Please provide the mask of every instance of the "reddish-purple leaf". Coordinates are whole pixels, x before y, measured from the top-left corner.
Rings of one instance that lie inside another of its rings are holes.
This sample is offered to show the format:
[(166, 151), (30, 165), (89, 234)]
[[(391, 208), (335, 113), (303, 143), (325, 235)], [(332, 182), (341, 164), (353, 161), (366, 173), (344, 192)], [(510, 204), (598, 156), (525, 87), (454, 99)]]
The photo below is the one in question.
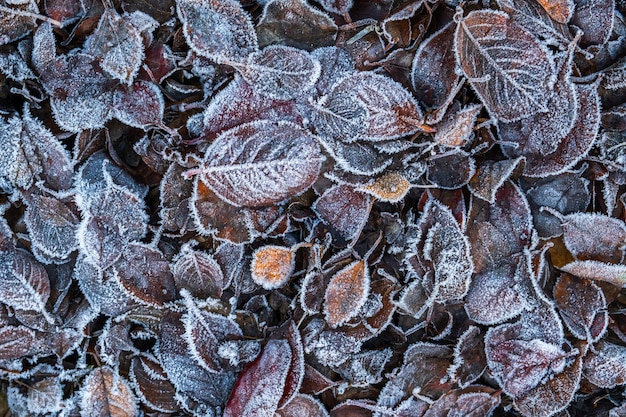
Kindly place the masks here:
[(224, 410), (224, 417), (238, 417), (246, 415), (252, 415), (260, 417), (273, 417), (277, 409), (285, 388), (285, 383), (291, 364), (292, 355), (289, 341), (282, 339), (270, 339), (257, 359), (247, 366), (239, 376)]
[(594, 260), (609, 263), (620, 263), (624, 256), (624, 248), (626, 244), (626, 226), (624, 221), (606, 216), (598, 213), (572, 213), (564, 217), (562, 226), (563, 228), (563, 237), (565, 245), (572, 255), (578, 260)]
[(342, 236), (345, 240), (350, 241), (358, 236), (366, 222), (369, 216), (370, 202), (370, 197), (366, 194), (355, 190), (354, 187), (347, 185), (336, 185), (326, 190), (314, 204), (312, 208), (320, 217), (324, 222), (328, 224)]
[(582, 46), (597, 45), (602, 45), (608, 41), (613, 29), (613, 21), (615, 17), (615, 0), (573, 0), (576, 5), (574, 14), (570, 22), (584, 32), (581, 41)]
[(593, 384), (602, 388), (612, 388), (626, 383), (626, 347), (603, 341), (601, 341), (585, 356), (583, 368), (583, 373), (586, 379)]
[(130, 126), (140, 128), (145, 130), (148, 127), (162, 124), (164, 108), (164, 102), (160, 88), (154, 83), (142, 81), (138, 81), (127, 87), (121, 86), (115, 91), (113, 99), (113, 117)]
[(568, 274), (561, 274), (554, 286), (553, 292), (555, 301), (561, 316), (565, 324), (572, 334), (579, 339), (586, 340), (592, 343), (596, 342), (604, 333), (608, 325), (608, 319), (607, 304), (603, 291), (594, 283), (586, 279), (579, 279)]
[(189, 245), (183, 245), (178, 256), (171, 268), (174, 280), (177, 290), (185, 289), (194, 297), (200, 299), (205, 299), (209, 297), (220, 298), (224, 284), (224, 276), (221, 268), (214, 258), (209, 254), (203, 251), (195, 250)]

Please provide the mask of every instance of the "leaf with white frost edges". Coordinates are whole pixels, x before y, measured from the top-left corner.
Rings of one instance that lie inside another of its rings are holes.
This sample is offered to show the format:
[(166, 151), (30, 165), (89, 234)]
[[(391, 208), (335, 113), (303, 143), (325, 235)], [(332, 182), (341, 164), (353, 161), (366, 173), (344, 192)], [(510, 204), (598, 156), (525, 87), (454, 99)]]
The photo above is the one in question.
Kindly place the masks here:
[(357, 237), (367, 221), (369, 216), (371, 200), (368, 194), (363, 193), (356, 190), (351, 185), (335, 185), (327, 190), (317, 199), (312, 208), (324, 222), (328, 224), (333, 228), (345, 239), (349, 241)]
[(496, 194), (499, 189), (519, 167), (524, 161), (523, 156), (515, 159), (507, 159), (500, 161), (482, 161), (478, 165), (475, 173), (468, 184), (468, 188), (473, 195), (494, 205), (496, 198)]
[(567, 264), (560, 268), (561, 270), (582, 278), (586, 278), (592, 280), (607, 282), (621, 288), (626, 288), (626, 265), (616, 264), (610, 264), (598, 261), (590, 260), (586, 260), (584, 261), (574, 261)]
[(258, 52), (251, 53), (241, 68), (237, 63), (232, 64), (240, 70), (242, 76), (253, 88), (255, 92), (263, 96), (279, 100), (289, 100), (301, 95), (316, 82), (320, 74), (320, 63), (305, 51), (290, 47), (279, 45), (271, 45)]
[(262, 120), (241, 125), (221, 134), (206, 151), (203, 164), (199, 169), (201, 180), (225, 201), (236, 206), (255, 207), (275, 204), (303, 192), (317, 179), (323, 158), (318, 143), (309, 133), (293, 123)]
[(593, 384), (601, 388), (613, 388), (618, 385), (622, 385), (626, 383), (626, 347), (603, 341), (597, 344), (585, 357), (583, 367), (584, 376)]
[(126, 381), (115, 371), (108, 367), (100, 367), (93, 370), (84, 380), (80, 392), (80, 399), (81, 417), (134, 417), (138, 413), (136, 401)]
[(183, 24), (183, 33), (188, 43), (193, 50), (200, 55), (219, 62), (223, 60), (241, 61), (250, 54), (258, 50), (257, 38), (251, 18), (243, 9), (238, 1), (232, 0), (207, 1), (199, 0), (176, 0), (177, 10), (179, 18)]
[(626, 225), (623, 220), (614, 218), (598, 213), (578, 213), (564, 215), (562, 226), (564, 244), (576, 260), (594, 260), (609, 263), (620, 264), (624, 257), (624, 248), (626, 244)]
[(161, 124), (164, 112), (164, 100), (159, 86), (153, 83), (144, 81), (138, 81), (127, 87), (121, 86), (116, 89), (113, 99), (113, 116), (126, 125), (146, 130), (148, 126)]
[(357, 315), (365, 302), (370, 291), (370, 279), (368, 267), (366, 261), (362, 260), (358, 260), (353, 262), (333, 275), (327, 287), (324, 299), (324, 313), (327, 323), (333, 328), (338, 327)]
[(92, 55), (100, 59), (100, 66), (111, 77), (131, 85), (144, 58), (143, 40), (139, 31), (128, 20), (128, 15), (122, 17), (112, 8), (106, 8), (99, 21), (95, 30), (86, 40), (84, 46), (84, 52)]
[(328, 412), (324, 406), (319, 400), (312, 396), (307, 394), (297, 394), (291, 401), (281, 408), (276, 411), (278, 417), (301, 417), (305, 416), (310, 417), (329, 417)]
[(511, 19), (544, 41), (546, 44), (559, 47), (563, 47), (571, 42), (571, 38), (570, 30), (564, 22), (558, 22), (550, 18), (545, 9), (540, 5), (538, 1), (516, 0), (498, 0), (499, 7), (511, 16)]
[(465, 75), (487, 109), (496, 119), (506, 122), (512, 122), (547, 110), (548, 93), (552, 90), (556, 77), (554, 63), (548, 50), (530, 33), (513, 21), (506, 13), (492, 10), (480, 10), (471, 12), (458, 23), (455, 38), (455, 45), (457, 60)]
[(369, 117), (368, 110), (364, 103), (352, 95), (348, 94), (340, 94), (339, 93), (321, 97), (314, 105), (312, 122), (317, 134), (335, 139), (351, 142), (361, 134), (364, 130)]
[(225, 280), (224, 275), (220, 266), (211, 254), (198, 250), (193, 249), (191, 245), (185, 244), (181, 248), (180, 252), (171, 267), (174, 280), (177, 290), (185, 289), (194, 297), (200, 299), (205, 299), (209, 297), (220, 298)]
[(32, 245), (37, 248), (38, 252), (45, 255), (49, 260), (55, 263), (61, 263), (65, 261), (73, 251), (77, 249), (78, 245), (78, 241), (76, 235), (79, 219), (62, 201), (55, 198), (33, 194), (28, 199), (28, 206), (24, 220), (30, 235)]
[(394, 139), (413, 134), (423, 130), (423, 115), (419, 105), (410, 93), (400, 84), (390, 78), (371, 72), (360, 72), (352, 75), (348, 75), (334, 84), (329, 94), (330, 97), (345, 94), (355, 96), (365, 105), (369, 117), (365, 124), (365, 130), (352, 140), (359, 139), (373, 141), (378, 141)]
[(268, 290), (279, 288), (285, 285), (291, 276), (295, 266), (295, 253), (291, 248), (274, 245), (266, 245), (254, 250), (250, 267), (252, 280), (259, 285)]
[(292, 353), (288, 341), (283, 339), (270, 339), (265, 346), (259, 357), (248, 366), (240, 375), (233, 389), (229, 400), (224, 410), (224, 417), (237, 417), (247, 415), (253, 415), (259, 417), (273, 417), (282, 396), (291, 362)]
[(37, 312), (43, 314), (48, 322), (52, 323), (55, 321), (46, 310), (46, 303), (50, 295), (51, 288), (48, 274), (44, 267), (28, 252), (22, 249), (15, 249), (15, 251), (3, 256), (7, 256), (7, 264), (3, 265), (3, 270), (0, 274), (0, 294), (2, 294), (2, 302), (17, 309), (24, 310), (32, 310)]
[(201, 310), (193, 299), (189, 295), (183, 296), (187, 310), (181, 319), (185, 327), (185, 339), (188, 345), (188, 351), (198, 364), (208, 371), (214, 373), (220, 373), (223, 369), (218, 353), (218, 348), (221, 343), (228, 340), (239, 340), (243, 338), (243, 334), (238, 324), (231, 319), (211, 312)]
[(163, 412), (175, 412), (179, 410), (175, 397), (176, 392), (174, 387), (169, 381), (167, 376), (155, 358), (145, 355), (139, 355), (132, 358), (129, 370), (129, 377), (132, 382), (135, 391), (141, 402), (147, 405), (152, 409)]

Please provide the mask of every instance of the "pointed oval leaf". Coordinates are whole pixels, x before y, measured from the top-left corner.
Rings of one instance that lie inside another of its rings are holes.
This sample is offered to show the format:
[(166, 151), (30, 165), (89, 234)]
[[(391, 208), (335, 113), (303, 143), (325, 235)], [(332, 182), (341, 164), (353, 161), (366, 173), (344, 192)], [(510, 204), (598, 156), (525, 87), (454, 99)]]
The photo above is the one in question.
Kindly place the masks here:
[(497, 119), (508, 122), (518, 120), (546, 110), (548, 97), (556, 78), (554, 64), (548, 50), (530, 33), (510, 19), (506, 13), (492, 10), (480, 10), (471, 12), (458, 23), (455, 38), (455, 47), (457, 55), (457, 61), (472, 86), (489, 112)]
[(604, 388), (612, 388), (618, 385), (622, 385), (626, 383), (626, 347), (603, 341), (601, 341), (598, 345), (585, 356), (583, 368), (584, 375), (590, 382), (599, 387)]
[(194, 297), (200, 299), (205, 299), (209, 297), (220, 298), (224, 284), (224, 276), (221, 268), (217, 262), (210, 254), (197, 250), (192, 249), (189, 245), (183, 245), (180, 252), (179, 256), (171, 267), (174, 280), (177, 290), (185, 289)]
[(390, 172), (357, 188), (359, 189), (357, 190), (370, 194), (381, 201), (393, 203), (401, 201), (411, 189), (412, 185), (403, 175), (398, 172)]
[(206, 1), (202, 0), (180, 0), (176, 2), (178, 15), (183, 25), (183, 33), (190, 47), (198, 54), (217, 61), (226, 60), (243, 60), (250, 54), (258, 50), (257, 37), (250, 17), (243, 9), (238, 1), (231, 0)]
[(145, 129), (149, 126), (160, 125), (162, 121), (164, 110), (164, 100), (160, 88), (154, 83), (143, 81), (136, 81), (130, 86), (126, 87), (122, 86), (116, 90), (113, 99), (113, 116), (125, 124), (134, 127)]
[(260, 417), (273, 417), (283, 393), (287, 376), (291, 363), (291, 349), (287, 340), (281, 339), (271, 339), (267, 343), (258, 358), (246, 367), (239, 376), (224, 410), (224, 417), (238, 417), (248, 415), (252, 415)]
[(144, 57), (143, 41), (139, 30), (121, 16), (112, 8), (106, 8), (99, 21), (95, 30), (86, 40), (84, 46), (84, 52), (100, 58), (100, 67), (112, 77), (130, 85), (137, 74)]
[(262, 120), (242, 125), (223, 133), (211, 145), (205, 154), (204, 165), (200, 168), (202, 180), (218, 195), (226, 201), (236, 206), (256, 207), (275, 204), (303, 192), (317, 179), (323, 158), (318, 143), (309, 133), (293, 123)]
[(624, 245), (626, 245), (626, 224), (621, 220), (597, 213), (573, 213), (564, 217), (562, 226), (563, 230), (563, 237), (565, 245), (572, 255), (578, 260), (594, 260), (609, 263), (620, 263), (624, 256)]
[(245, 64), (241, 69), (241, 74), (252, 87), (256, 93), (272, 99), (283, 100), (289, 100), (301, 95), (316, 82), (320, 74), (320, 63), (305, 51), (298, 49), (281, 45), (273, 45), (265, 48), (261, 51), (250, 54)]
[(369, 217), (370, 207), (370, 197), (366, 194), (355, 190), (354, 187), (347, 185), (336, 185), (326, 190), (314, 204), (312, 208), (320, 217), (323, 221), (327, 223), (333, 228), (345, 239), (349, 241), (357, 237)]
[(327, 322), (332, 328), (336, 328), (357, 315), (367, 299), (370, 291), (370, 280), (368, 268), (365, 261), (361, 260), (352, 263), (340, 270), (331, 278), (324, 297), (324, 314)]
[(129, 370), (129, 377), (133, 384), (139, 399), (151, 409), (167, 413), (177, 412), (179, 408), (175, 399), (176, 391), (156, 359), (143, 355), (132, 358)]
[(101, 367), (93, 370), (85, 379), (82, 387), (80, 391), (80, 401), (81, 417), (134, 417), (138, 413), (136, 401), (126, 381), (115, 371), (108, 367)]
[(394, 139), (413, 134), (423, 129), (423, 114), (418, 104), (409, 92), (400, 84), (390, 78), (371, 72), (360, 72), (353, 75), (349, 75), (337, 82), (332, 88), (329, 100), (333, 101), (333, 97), (346, 95), (358, 98), (365, 106), (369, 116), (365, 125), (365, 129), (358, 138), (373, 141)]

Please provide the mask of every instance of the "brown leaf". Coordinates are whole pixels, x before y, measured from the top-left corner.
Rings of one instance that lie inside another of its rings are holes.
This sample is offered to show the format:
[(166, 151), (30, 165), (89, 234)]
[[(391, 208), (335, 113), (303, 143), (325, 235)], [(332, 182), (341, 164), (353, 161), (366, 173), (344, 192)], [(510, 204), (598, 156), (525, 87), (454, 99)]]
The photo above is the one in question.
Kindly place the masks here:
[(133, 417), (138, 413), (136, 401), (126, 381), (121, 378), (115, 371), (108, 367), (95, 368), (85, 379), (80, 392), (80, 399), (81, 417), (94, 417), (98, 416), (107, 417)]
[(341, 325), (355, 316), (366, 301), (370, 288), (369, 273), (367, 265), (364, 260), (359, 260), (348, 265), (338, 272), (331, 278), (324, 297), (324, 314), (327, 322), (333, 329)]
[(295, 260), (295, 254), (291, 248), (272, 245), (268, 245), (257, 249), (253, 254), (253, 258), (251, 264), (252, 279), (264, 288), (269, 290), (284, 286), (293, 273)]

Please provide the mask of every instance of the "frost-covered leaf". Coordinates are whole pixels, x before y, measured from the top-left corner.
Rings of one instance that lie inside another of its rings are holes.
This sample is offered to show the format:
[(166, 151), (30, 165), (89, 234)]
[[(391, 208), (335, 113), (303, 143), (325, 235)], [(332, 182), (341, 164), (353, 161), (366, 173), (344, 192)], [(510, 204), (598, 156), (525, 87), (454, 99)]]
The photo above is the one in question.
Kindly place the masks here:
[(448, 147), (461, 147), (467, 144), (471, 136), (478, 115), (482, 108), (481, 105), (474, 104), (461, 109), (455, 108), (447, 115), (437, 127), (437, 131), (434, 138), (436, 143)]
[(487, 333), (485, 339), (485, 349), (488, 365), (494, 376), (506, 393), (514, 397), (520, 397), (541, 383), (546, 377), (563, 371), (571, 354), (562, 350), (560, 346), (538, 339), (524, 340), (511, 338), (509, 332), (510, 325), (503, 325), (490, 329)]
[(530, 33), (509, 18), (506, 13), (492, 10), (480, 10), (471, 12), (459, 22), (455, 35), (455, 45), (458, 62), (469, 81), (488, 111), (497, 119), (506, 122), (518, 120), (547, 110), (547, 101), (555, 80), (554, 64), (548, 50)]
[(560, 268), (562, 270), (573, 275), (583, 278), (594, 280), (607, 282), (621, 288), (626, 287), (626, 265), (616, 264), (610, 264), (593, 260), (586, 260), (584, 261), (574, 261), (567, 264)]
[(190, 202), (193, 191), (193, 182), (185, 179), (183, 174), (186, 170), (186, 168), (176, 163), (172, 163), (164, 174), (160, 184), (160, 215), (164, 229), (170, 231), (186, 230), (192, 227), (191, 223)]
[(78, 247), (78, 242), (76, 238), (76, 233), (79, 220), (75, 213), (70, 210), (66, 204), (55, 198), (32, 194), (28, 199), (28, 206), (25, 217), (25, 222), (28, 229), (31, 240), (31, 244), (36, 247), (39, 253), (43, 254), (51, 260), (59, 263), (64, 262), (69, 255)]
[(583, 355), (579, 354), (574, 363), (565, 368), (562, 372), (558, 373), (534, 389), (518, 398), (515, 399), (515, 406), (523, 415), (551, 415), (565, 409), (571, 402), (579, 386), (582, 370)]
[(276, 337), (283, 337), (288, 341), (291, 352), (291, 364), (285, 382), (285, 387), (279, 404), (279, 408), (289, 404), (297, 395), (300, 390), (303, 380), (305, 372), (305, 364), (304, 349), (301, 334), (294, 321), (290, 320), (280, 331), (276, 333)]
[(465, 298), (465, 308), (469, 317), (477, 323), (486, 324), (494, 324), (502, 322), (517, 316), (528, 306), (531, 289), (532, 272), (530, 264), (530, 254), (525, 254), (517, 259), (505, 259), (482, 270), (473, 276), (470, 288)]
[(366, 141), (348, 142), (333, 139), (329, 137), (320, 137), (320, 142), (325, 148), (334, 158), (339, 168), (353, 174), (370, 176), (383, 172), (393, 161), (389, 156), (382, 153), (371, 143)]
[(363, 387), (380, 383), (382, 379), (382, 373), (391, 357), (392, 353), (391, 349), (384, 349), (382, 350), (365, 350), (350, 357), (343, 363), (333, 368), (340, 375), (353, 386), (361, 386)]
[(397, 172), (388, 172), (380, 177), (358, 187), (357, 190), (373, 195), (377, 200), (394, 203), (401, 201), (411, 189), (412, 185), (403, 175)]
[(455, 219), (451, 210), (436, 200), (430, 198), (424, 208), (423, 220), (428, 228), (427, 233), (424, 239), (423, 258), (433, 263), (434, 281), (430, 296), (436, 301), (441, 303), (451, 300), (463, 298), (468, 291), (472, 274), (474, 270), (474, 266), (470, 256), (470, 244)]
[(84, 380), (80, 392), (80, 399), (81, 417), (134, 417), (138, 411), (135, 399), (126, 381), (112, 369), (108, 367), (100, 367), (94, 369)]
[(68, 152), (54, 135), (44, 126), (42, 122), (32, 116), (29, 109), (25, 106), (22, 118), (15, 116), (0, 121), (1, 130), (0, 137), (0, 186), (5, 187), (9, 186), (25, 189), (30, 188), (38, 179), (42, 179), (49, 188), (57, 190), (64, 190), (71, 187), (72, 181), (73, 168)]
[(345, 95), (353, 96), (360, 100), (365, 106), (369, 116), (365, 124), (365, 130), (360, 134), (359, 139), (366, 139), (372, 141), (378, 141), (398, 138), (416, 133), (424, 128), (422, 112), (418, 104), (412, 96), (402, 85), (387, 77), (371, 72), (360, 72), (353, 75), (349, 75), (337, 82), (329, 93), (329, 97)]
[(37, 354), (39, 349), (36, 346), (36, 332), (33, 330), (25, 326), (3, 326), (0, 330), (0, 361), (9, 361)]
[(29, 388), (28, 397), (28, 407), (30, 412), (35, 413), (58, 413), (64, 408), (63, 399), (63, 386), (59, 378), (53, 377), (49, 377), (35, 383)]
[(545, 155), (555, 152), (560, 143), (571, 131), (576, 120), (578, 108), (576, 92), (573, 84), (570, 79), (572, 69), (573, 47), (568, 52), (561, 55), (557, 61), (557, 80), (546, 104), (546, 111), (534, 114), (521, 120), (509, 123), (499, 123), (498, 131), (502, 141), (515, 143), (519, 146), (512, 151), (515, 156), (535, 153)]
[(243, 338), (243, 334), (240, 327), (231, 319), (217, 314), (202, 310), (198, 307), (194, 300), (188, 297), (184, 297), (187, 311), (182, 317), (182, 321), (185, 326), (185, 338), (187, 342), (189, 351), (196, 362), (205, 369), (210, 372), (218, 373), (224, 370), (218, 355), (218, 348), (221, 343), (231, 340), (239, 340)]
[(174, 387), (169, 381), (167, 376), (158, 362), (153, 358), (141, 355), (133, 358), (129, 369), (129, 377), (132, 382), (136, 393), (140, 400), (152, 409), (163, 412), (175, 412), (179, 410), (175, 397), (176, 392)]
[(328, 224), (333, 228), (345, 239), (349, 241), (357, 237), (368, 219), (370, 206), (370, 199), (367, 194), (357, 191), (352, 186), (346, 185), (336, 185), (326, 190), (314, 204), (312, 207), (322, 220)]
[(565, 245), (572, 255), (578, 260), (594, 260), (609, 263), (620, 263), (624, 256), (624, 250), (626, 243), (626, 226), (622, 220), (613, 218), (597, 213), (573, 213), (565, 216), (562, 223), (563, 231), (563, 237)]
[[(587, 85), (583, 84), (574, 84), (578, 105), (577, 117), (573, 127), (570, 131), (559, 143), (554, 152), (545, 155), (539, 152), (525, 152), (526, 162), (523, 174), (530, 177), (543, 177), (562, 173), (571, 168), (588, 154), (596, 139), (600, 122), (600, 104), (597, 89), (597, 83)], [(516, 154), (504, 144), (503, 149), (510, 157)]]
[(287, 340), (281, 339), (270, 339), (265, 346), (259, 357), (244, 369), (240, 375), (233, 389), (229, 400), (224, 410), (224, 417), (237, 417), (245, 415), (254, 415), (260, 417), (273, 417), (283, 393), (288, 372), (290, 367), (292, 355), (290, 346)]
[(0, 292), (2, 295), (2, 302), (17, 309), (24, 310), (32, 310), (44, 314), (47, 320), (52, 323), (52, 319), (46, 311), (46, 303), (50, 295), (51, 290), (49, 276), (43, 265), (38, 262), (30, 253), (22, 249), (15, 249), (14, 251), (2, 254), (2, 270), (0, 273)]
[(329, 16), (313, 7), (303, 0), (275, 0), (267, 2), (259, 22), (256, 26), (256, 30), (260, 45), (265, 46), (273, 44), (282, 44), (306, 50), (311, 50), (317, 47), (333, 45), (338, 30), (337, 25)]
[(295, 264), (295, 253), (291, 248), (273, 245), (268, 245), (259, 248), (252, 254), (251, 271), (252, 279), (259, 285), (268, 290), (282, 287), (287, 283), (293, 272)]
[(500, 396), (496, 391), (491, 388), (476, 385), (463, 389), (452, 390), (446, 393), (433, 403), (422, 417), (437, 417), (441, 416), (454, 417), (476, 417), (489, 416), (500, 403)]
[(81, 253), (93, 264), (103, 270), (113, 265), (120, 257), (124, 249), (128, 243), (127, 239), (121, 236), (104, 221), (97, 217), (93, 217), (83, 220), (77, 232), (77, 236)]
[(455, 29), (455, 25), (451, 22), (421, 43), (415, 54), (411, 70), (411, 83), (415, 94), (418, 100), (431, 107), (439, 107), (445, 103), (452, 91), (459, 77), (455, 72), (456, 64), (453, 45)]
[(209, 372), (198, 364), (187, 352), (188, 346), (185, 340), (185, 327), (181, 320), (182, 314), (170, 311), (163, 316), (160, 323), (159, 332), (161, 336), (158, 348), (158, 357), (161, 365), (166, 373), (169, 380), (176, 389), (178, 399), (185, 408), (194, 405), (194, 412), (201, 415), (215, 415), (218, 409), (223, 409), (236, 377), (234, 373), (226, 370), (218, 373)]
[(603, 45), (608, 41), (613, 29), (615, 10), (615, 0), (573, 0), (576, 5), (575, 11), (570, 23), (581, 29), (584, 32), (581, 40), (581, 46), (598, 45)]
[(113, 266), (116, 278), (132, 297), (150, 305), (161, 305), (169, 301), (173, 301), (177, 296), (176, 286), (168, 263), (161, 252), (141, 243), (131, 243), (124, 250), (121, 257)]
[(344, 141), (351, 142), (358, 138), (361, 133), (365, 130), (367, 122), (369, 118), (368, 110), (364, 103), (352, 94), (331, 94), (333, 95), (323, 96), (315, 105), (312, 122), (316, 130), (317, 134)]
[[(539, 1), (515, 0), (499, 0), (498, 3), (502, 9), (508, 13), (515, 22), (540, 38), (544, 40), (547, 44), (562, 47), (566, 45), (570, 42), (571, 36), (565, 21), (559, 22), (551, 18), (546, 10)], [(544, 4), (560, 4), (569, 3), (571, 0), (546, 1), (542, 0)], [(565, 17), (562, 13), (560, 17)]]
[(130, 126), (145, 129), (149, 126), (162, 124), (164, 109), (164, 100), (160, 88), (154, 83), (142, 81), (138, 81), (127, 87), (121, 86), (115, 91), (113, 98), (113, 117)]
[(600, 341), (592, 351), (591, 349), (585, 357), (583, 367), (583, 373), (586, 379), (593, 384), (602, 388), (612, 388), (626, 383), (626, 347), (604, 341)]
[(294, 100), (275, 100), (258, 94), (241, 76), (236, 76), (228, 85), (213, 96), (203, 114), (204, 120), (204, 133), (210, 135), (219, 134), (225, 130), (233, 128), (245, 123), (261, 119), (274, 120), (284, 120), (298, 122), (296, 106)]
[(185, 289), (194, 297), (200, 299), (205, 299), (209, 297), (220, 298), (224, 284), (225, 278), (220, 266), (214, 258), (208, 253), (198, 250), (193, 249), (190, 245), (183, 245), (178, 256), (171, 267), (171, 269), (177, 290)]
[(320, 401), (310, 395), (304, 394), (297, 394), (291, 401), (281, 408), (276, 411), (277, 416), (282, 417), (300, 417), (304, 416), (311, 417), (329, 417), (328, 411)]
[(23, 56), (17, 51), (11, 51), (0, 54), (0, 72), (10, 79), (21, 83), (27, 80), (37, 79), (36, 78)]
[(111, 113), (114, 87), (116, 82), (103, 74), (93, 56), (82, 53), (59, 56), (37, 68), (40, 75), (40, 81), (45, 89), (51, 95), (50, 102), (56, 122), (64, 130), (77, 133), (83, 130), (101, 128), (112, 117)]
[(217, 61), (226, 59), (235, 61), (244, 59), (250, 54), (258, 50), (257, 37), (250, 17), (242, 8), (240, 2), (233, 0), (218, 0), (209, 2), (201, 0), (178, 0), (176, 4), (179, 18), (183, 24), (183, 33), (190, 47), (198, 54)]
[(327, 323), (333, 328), (341, 325), (357, 315), (360, 309), (364, 304), (370, 291), (370, 279), (367, 263), (363, 260), (353, 262), (333, 275), (326, 290), (324, 298), (324, 313)]
[(448, 379), (446, 375), (447, 370), (451, 363), (452, 350), (446, 346), (419, 342), (409, 346), (405, 352), (402, 366), (390, 379), (381, 391), (377, 401), (377, 406), (393, 409), (404, 400), (410, 397), (412, 392), (418, 392), (423, 395), (435, 398), (450, 390), (453, 385)]
[(608, 319), (607, 304), (603, 291), (594, 283), (586, 279), (579, 279), (568, 274), (561, 274), (556, 283), (553, 290), (555, 300), (561, 316), (566, 326), (575, 337), (594, 343), (603, 335), (608, 325)]
[(475, 326), (470, 326), (459, 338), (454, 350), (454, 358), (453, 363), (448, 370), (448, 374), (452, 380), (457, 382), (463, 389), (480, 377), (486, 368), (486, 356), (485, 358), (483, 335), (479, 327)]
[(316, 49), (310, 55), (320, 63), (320, 75), (316, 83), (316, 88), (319, 97), (328, 94), (335, 83), (339, 80), (352, 73), (356, 72), (354, 58), (344, 49), (333, 46), (329, 46)]
[(316, 82), (320, 74), (320, 64), (309, 53), (296, 48), (279, 45), (271, 45), (258, 52), (251, 53), (240, 70), (242, 76), (251, 85), (255, 92), (263, 96), (278, 100), (289, 100), (301, 95)]
[(128, 15), (123, 18), (112, 8), (106, 8), (99, 21), (95, 30), (86, 40), (84, 46), (84, 52), (99, 58), (100, 67), (111, 77), (130, 85), (136, 76), (144, 57), (143, 41), (139, 30), (129, 22)]
[[(36, 1), (32, 0), (24, 1), (3, 1), (2, 4), (4, 10), (0, 11), (0, 45), (4, 45), (18, 39), (23, 37), (36, 27), (36, 21), (34, 16), (40, 12)], [(11, 9), (15, 10), (15, 13), (10, 11)], [(19, 13), (24, 11), (26, 14)]]
[(219, 239), (238, 244), (250, 242), (253, 238), (250, 229), (250, 221), (248, 212), (232, 205), (226, 202), (215, 193), (202, 181), (197, 176), (193, 184), (194, 189), (193, 196), (191, 200), (190, 209), (195, 225), (199, 232), (207, 235), (212, 234)]
[(311, 135), (294, 124), (287, 122), (257, 121), (240, 126), (223, 133), (211, 145), (206, 152), (203, 164), (200, 169), (202, 181), (224, 200), (237, 206), (257, 207), (276, 203), (303, 192), (317, 179), (323, 157), (316, 141)]
[(476, 172), (468, 184), (469, 189), (473, 195), (486, 201), (492, 204), (495, 203), (496, 195), (497, 191), (520, 165), (523, 161), (522, 157), (515, 159), (507, 159), (500, 161), (490, 161), (492, 160), (483, 161), (476, 167)]

